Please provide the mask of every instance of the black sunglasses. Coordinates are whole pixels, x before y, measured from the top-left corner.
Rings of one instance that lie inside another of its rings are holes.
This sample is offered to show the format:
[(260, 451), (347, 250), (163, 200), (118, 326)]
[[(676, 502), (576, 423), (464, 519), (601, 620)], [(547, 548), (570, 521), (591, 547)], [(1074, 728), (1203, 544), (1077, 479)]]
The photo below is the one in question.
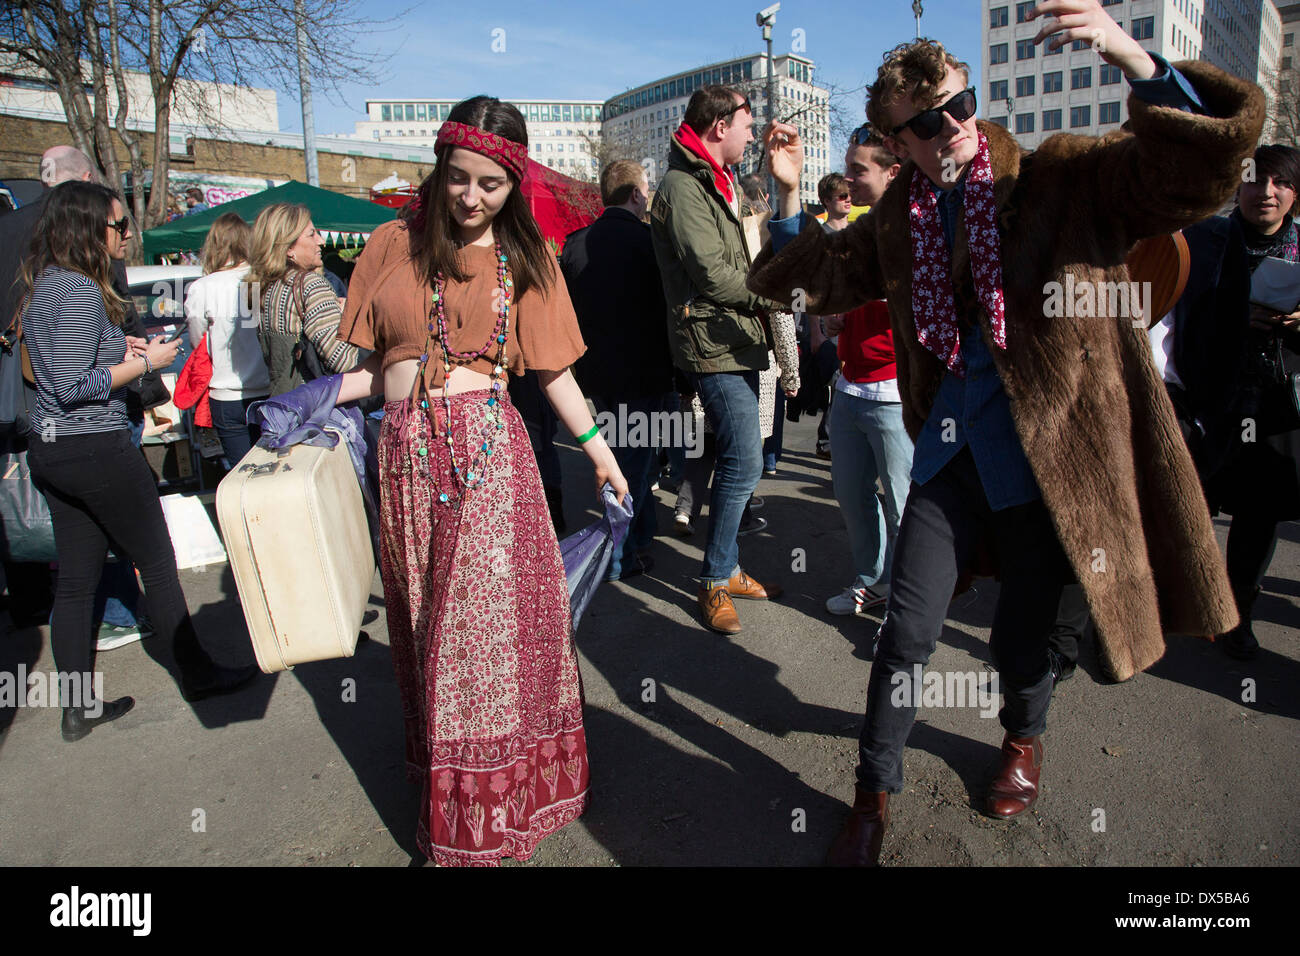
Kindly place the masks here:
[(875, 133), (872, 125), (868, 122), (853, 130), (849, 138), (849, 145), (856, 146), (868, 145)]
[(752, 108), (749, 100), (746, 98), (731, 108), (719, 114), (715, 120), (725, 119), (730, 117), (739, 110), (744, 109), (752, 113)]
[(108, 228), (116, 230), (121, 237), (125, 237), (130, 229), (130, 221), (128, 217), (124, 216), (118, 220), (110, 220), (106, 223)]
[(975, 87), (971, 87), (956, 94), (939, 106), (921, 112), (892, 130), (890, 135), (897, 135), (905, 128), (909, 129), (921, 140), (931, 140), (940, 133), (944, 125), (943, 114), (947, 113), (957, 122), (963, 122), (975, 114), (977, 107)]

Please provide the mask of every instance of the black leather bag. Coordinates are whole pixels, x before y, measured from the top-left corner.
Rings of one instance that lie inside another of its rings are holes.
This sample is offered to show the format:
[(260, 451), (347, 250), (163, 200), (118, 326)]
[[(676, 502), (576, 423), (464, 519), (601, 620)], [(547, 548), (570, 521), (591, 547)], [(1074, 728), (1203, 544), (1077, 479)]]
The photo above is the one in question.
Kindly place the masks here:
[(1300, 429), (1300, 372), (1292, 368), (1294, 360), (1289, 361), (1280, 336), (1270, 336), (1267, 345), (1261, 351), (1257, 359), (1261, 379), (1257, 420), (1260, 433), (1266, 437)]
[(22, 334), (20, 321), (15, 317), (0, 335), (0, 437), (22, 437), (30, 432), (30, 421), (29, 408), (34, 396), (24, 378), (22, 363)]
[(306, 383), (325, 375), (325, 369), (315, 348), (303, 330), (305, 326), (307, 311), (305, 297), (305, 273), (299, 272), (294, 278), (292, 287), (300, 315), (300, 327), (299, 340), (293, 350), (293, 361), (295, 369)]

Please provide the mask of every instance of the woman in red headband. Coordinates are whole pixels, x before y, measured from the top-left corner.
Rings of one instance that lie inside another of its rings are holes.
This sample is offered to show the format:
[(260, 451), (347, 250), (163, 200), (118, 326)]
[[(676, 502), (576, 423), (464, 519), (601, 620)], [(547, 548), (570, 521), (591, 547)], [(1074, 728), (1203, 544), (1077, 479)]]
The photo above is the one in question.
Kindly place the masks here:
[(525, 425), (509, 401), (505, 375), (534, 368), (555, 411), (593, 462), (598, 487), (608, 480), (621, 501), (628, 488), (568, 369), (585, 350), (565, 285), (519, 187), (527, 165), (526, 121), (513, 106), (482, 95), (456, 105), (438, 133), (436, 167), (398, 219), (374, 231), (355, 269), (340, 336), (375, 353), (360, 369), (344, 376), (339, 402), (383, 391), (387, 399), (380, 439), (382, 571), (390, 641), (406, 723), (406, 774), (424, 790), (416, 837), (421, 850), (439, 865), (497, 864), (504, 856), (527, 859), (541, 839), (581, 815), (587, 803), (588, 771), (580, 681), (572, 639), (565, 574)]

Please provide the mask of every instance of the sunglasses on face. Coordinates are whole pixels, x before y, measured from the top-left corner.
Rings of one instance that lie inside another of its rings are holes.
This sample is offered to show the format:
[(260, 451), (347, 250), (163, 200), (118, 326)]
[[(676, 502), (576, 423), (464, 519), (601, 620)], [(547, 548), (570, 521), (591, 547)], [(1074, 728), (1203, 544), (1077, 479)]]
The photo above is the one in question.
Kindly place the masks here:
[(943, 114), (947, 113), (958, 123), (966, 121), (975, 114), (977, 106), (975, 89), (971, 87), (956, 94), (939, 106), (921, 112), (892, 130), (890, 135), (897, 135), (905, 128), (910, 129), (919, 140), (931, 140), (943, 130), (944, 124)]
[(130, 222), (128, 217), (124, 216), (118, 220), (109, 220), (107, 223), (107, 228), (116, 230), (120, 237), (125, 237), (130, 229)]
[(851, 198), (849, 193), (844, 193), (842, 194), (836, 194), (833, 198), (838, 201), (846, 201)]

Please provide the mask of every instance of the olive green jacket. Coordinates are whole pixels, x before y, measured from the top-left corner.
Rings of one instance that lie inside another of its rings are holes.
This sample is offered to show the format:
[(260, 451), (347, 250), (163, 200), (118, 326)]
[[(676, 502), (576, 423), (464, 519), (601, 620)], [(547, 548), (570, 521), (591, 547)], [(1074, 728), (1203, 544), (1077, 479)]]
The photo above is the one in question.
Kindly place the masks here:
[(774, 303), (747, 290), (746, 283), (750, 260), (739, 219), (716, 185), (711, 165), (686, 150), (674, 139), (670, 145), (669, 169), (660, 182), (651, 210), (652, 239), (667, 302), (669, 343), (674, 364), (684, 371), (707, 373), (768, 369), (768, 335), (761, 311), (775, 307)]

